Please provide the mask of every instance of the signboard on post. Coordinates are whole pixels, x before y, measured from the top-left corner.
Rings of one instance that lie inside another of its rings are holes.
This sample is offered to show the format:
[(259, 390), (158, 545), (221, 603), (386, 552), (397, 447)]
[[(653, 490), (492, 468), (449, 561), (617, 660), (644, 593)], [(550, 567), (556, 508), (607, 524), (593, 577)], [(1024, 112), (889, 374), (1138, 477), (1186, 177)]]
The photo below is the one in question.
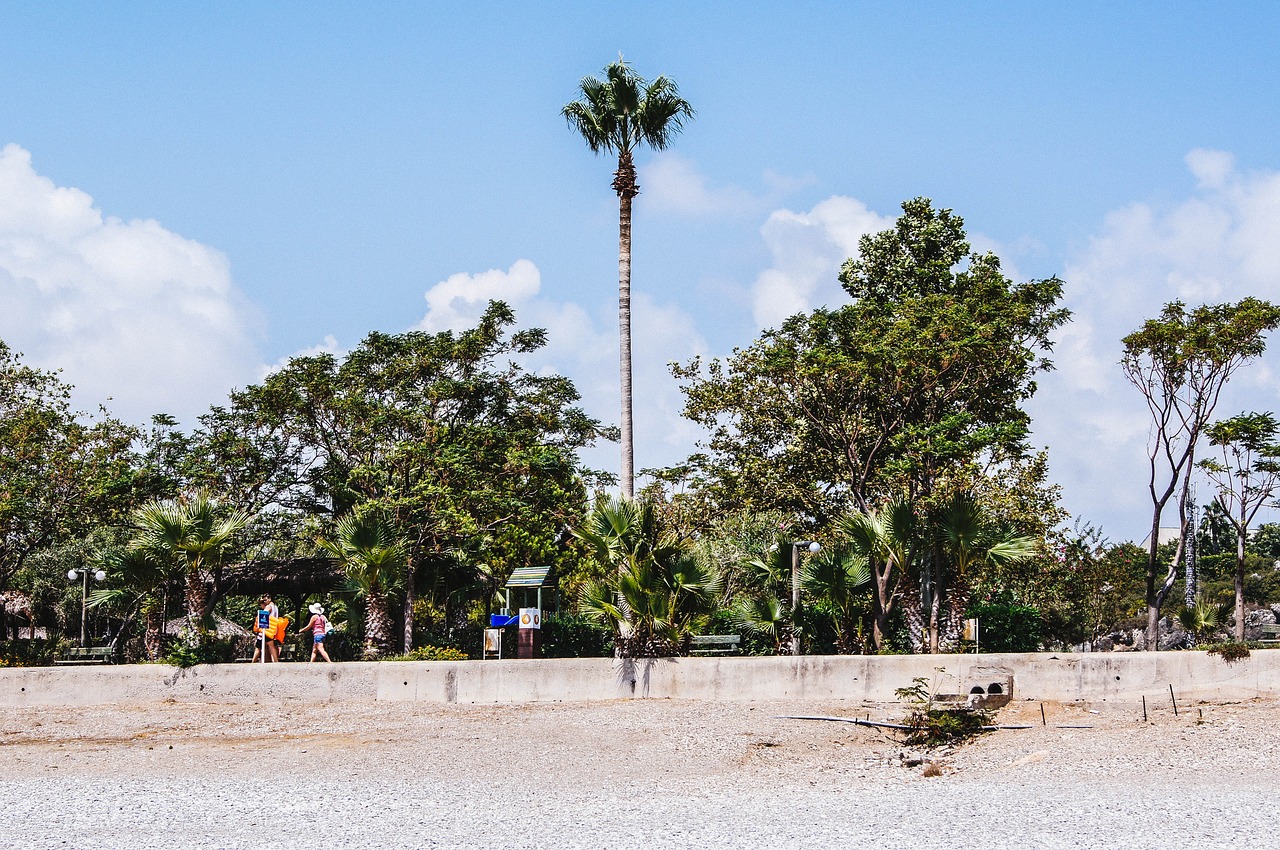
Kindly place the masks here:
[(257, 613), (257, 630), (259, 634), (259, 651), (262, 665), (267, 663), (267, 639), (268, 633), (271, 629), (271, 618), (270, 611), (265, 609), (259, 609)]
[(501, 659), (502, 630), (499, 628), (488, 628), (484, 630), (483, 647), (483, 658), (494, 658)]
[(973, 644), (975, 653), (979, 652), (979, 622), (978, 618), (965, 619), (963, 629), (962, 640)]
[(540, 629), (541, 625), (541, 613), (539, 608), (521, 608), (519, 614), (519, 629)]

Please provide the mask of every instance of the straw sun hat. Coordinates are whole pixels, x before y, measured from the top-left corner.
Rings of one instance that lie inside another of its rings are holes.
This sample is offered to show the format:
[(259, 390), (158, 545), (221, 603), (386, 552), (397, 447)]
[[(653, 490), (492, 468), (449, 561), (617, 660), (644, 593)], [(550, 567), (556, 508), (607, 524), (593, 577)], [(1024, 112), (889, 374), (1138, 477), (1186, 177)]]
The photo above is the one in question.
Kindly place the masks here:
[(324, 613), (324, 609), (322, 605), (318, 603), (314, 603), (309, 606), (310, 613), (317, 615), (321, 615)]

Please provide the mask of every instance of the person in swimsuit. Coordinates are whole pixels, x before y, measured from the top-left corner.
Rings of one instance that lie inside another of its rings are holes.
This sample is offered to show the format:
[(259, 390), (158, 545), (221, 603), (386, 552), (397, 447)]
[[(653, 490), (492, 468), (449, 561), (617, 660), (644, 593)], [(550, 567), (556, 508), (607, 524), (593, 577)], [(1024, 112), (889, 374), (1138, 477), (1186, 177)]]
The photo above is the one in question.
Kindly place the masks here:
[[(267, 663), (278, 662), (280, 653), (280, 645), (269, 632), (265, 642), (267, 650)], [(279, 615), (278, 608), (269, 594), (264, 594), (259, 601), (259, 609), (268, 611), (272, 620), (278, 619)], [(255, 640), (255, 648), (252, 663), (256, 663), (260, 660), (262, 648), (260, 640)], [(254, 630), (256, 634), (258, 629), (255, 621)]]
[(312, 616), (302, 628), (302, 633), (311, 632), (313, 639), (313, 649), (309, 662), (314, 662), (318, 653), (327, 662), (332, 662), (324, 646), (324, 641), (329, 629), (329, 622), (325, 616), (323, 607), (318, 603), (312, 603), (308, 609)]

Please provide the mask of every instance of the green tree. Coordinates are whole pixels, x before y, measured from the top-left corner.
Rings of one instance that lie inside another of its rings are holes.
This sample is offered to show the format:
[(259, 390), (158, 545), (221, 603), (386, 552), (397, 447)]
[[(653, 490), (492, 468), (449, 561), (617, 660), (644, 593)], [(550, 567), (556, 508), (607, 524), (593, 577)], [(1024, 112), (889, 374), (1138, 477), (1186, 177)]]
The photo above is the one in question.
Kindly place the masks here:
[(634, 463), (632, 405), (630, 293), (631, 281), (631, 227), (633, 198), (639, 193), (633, 156), (637, 149), (646, 146), (659, 150), (664, 149), (694, 115), (691, 105), (680, 97), (676, 82), (664, 76), (646, 82), (621, 58), (604, 69), (604, 80), (589, 76), (580, 80), (580, 98), (562, 107), (562, 114), (571, 128), (580, 134), (593, 153), (617, 154), (618, 162), (612, 185), (619, 199), (619, 289), (621, 420), (621, 481), (623, 496), (634, 497), (633, 469)]
[(55, 373), (29, 367), (4, 342), (0, 340), (0, 591), (6, 588), (11, 578), (39, 551), (87, 534), (95, 525), (118, 521), (128, 508), (132, 484), (132, 443), (138, 432), (105, 414), (95, 421), (74, 412), (70, 406), (70, 388)]
[[(70, 387), (54, 372), (31, 368), (0, 340), (0, 591), (14, 588), (30, 595), (37, 618), (48, 627), (59, 628), (69, 607), (80, 613), (80, 594), (75, 592), (73, 605), (68, 598), (65, 562), (78, 569), (84, 565), (85, 543), (94, 537), (95, 528), (118, 524), (134, 499), (134, 442), (137, 430), (109, 416), (103, 409), (94, 418), (71, 410)], [(0, 606), (0, 634), (18, 623)]]
[(106, 572), (108, 587), (93, 590), (88, 597), (88, 608), (104, 608), (116, 612), (122, 619), (119, 635), (124, 635), (140, 613), (144, 619), (143, 644), (148, 660), (154, 661), (160, 659), (164, 626), (162, 597), (174, 572), (174, 561), (167, 553), (148, 548), (112, 547), (99, 552), (93, 563), (95, 567)]
[(846, 263), (840, 278), (853, 303), (792, 317), (725, 361), (693, 362), (672, 367), (686, 394), (685, 415), (708, 429), (707, 453), (693, 458), (720, 509), (776, 510), (810, 518), (821, 528), (850, 506), (863, 511), (896, 495), (930, 504), (940, 479), (992, 452), (1021, 458), (1030, 422), (1021, 406), (1035, 391), (1034, 375), (1049, 367), (1050, 334), (1069, 314), (1056, 306), (1062, 290), (1058, 279), (1015, 284), (1005, 277), (994, 254), (971, 254), (960, 218), (922, 198), (903, 203), (904, 214), (892, 230), (862, 238), (859, 258)]
[(1257, 554), (1272, 560), (1280, 559), (1280, 523), (1263, 523), (1257, 527), (1249, 542), (1251, 550)]
[(336, 523), (332, 538), (320, 539), (320, 545), (338, 561), (357, 595), (366, 604), (365, 641), (364, 657), (372, 659), (391, 653), (393, 645), (391, 597), (403, 587), (407, 562), (407, 547), (386, 521), (375, 512), (349, 513)]
[(885, 648), (889, 623), (904, 595), (904, 587), (914, 569), (918, 576), (918, 561), (922, 552), (919, 522), (913, 505), (905, 499), (895, 499), (881, 508), (850, 512), (840, 519), (839, 532), (867, 563), (872, 580), (873, 624), (872, 637), (877, 652)]
[(835, 629), (837, 650), (845, 654), (863, 652), (865, 643), (863, 621), (869, 602), (868, 587), (871, 581), (868, 559), (846, 547), (827, 550), (808, 560), (802, 572), (801, 580), (802, 588), (812, 601), (808, 611), (827, 612)]
[(924, 510), (901, 497), (876, 510), (850, 512), (842, 518), (839, 528), (853, 550), (865, 559), (873, 580), (873, 638), (878, 649), (884, 646), (889, 619), (901, 600), (905, 598), (908, 623), (929, 652), (938, 652), (944, 635), (957, 635), (970, 599), (973, 578), (982, 567), (1000, 567), (1029, 560), (1037, 554), (1041, 545), (1036, 537), (1017, 534), (984, 506), (972, 492), (958, 491), (936, 509)]
[[(311, 515), (329, 523), (355, 510), (377, 510), (400, 531), (407, 551), (402, 646), (410, 650), (420, 598), (455, 626), (469, 611), (458, 591), (478, 587), (474, 564), (484, 562), (496, 575), (528, 563), (555, 564), (567, 556), (554, 542), (560, 527), (579, 514), (589, 473), (579, 465), (577, 451), (608, 432), (576, 406), (578, 392), (564, 376), (531, 374), (515, 362), (546, 344), (544, 330), (510, 331), (516, 317), (507, 305), (494, 301), (474, 327), (458, 332), (389, 334), (372, 333), (343, 359), (326, 354), (293, 359), (261, 384), (235, 394), (229, 407), (204, 418), (198, 441), (231, 468), (217, 483), (243, 504), (276, 506), (264, 516)], [(281, 544), (287, 545), (290, 526), (280, 528)]]
[[(1143, 396), (1152, 419), (1152, 432), (1148, 447), (1148, 492), (1153, 508), (1146, 581), (1147, 647), (1158, 648), (1160, 610), (1174, 583), (1183, 558), (1189, 531), (1189, 492), (1197, 445), (1211, 418), (1224, 387), (1239, 368), (1261, 356), (1265, 349), (1265, 334), (1280, 324), (1280, 308), (1253, 297), (1234, 304), (1204, 305), (1189, 310), (1180, 300), (1165, 305), (1158, 318), (1147, 320), (1140, 328), (1124, 338), (1121, 365), (1125, 376)], [(1162, 569), (1157, 552), (1162, 514), (1177, 492), (1180, 533), (1175, 555), (1166, 569)]]
[(597, 559), (611, 568), (602, 580), (586, 583), (578, 596), (579, 612), (610, 627), (615, 633), (615, 647), (622, 657), (659, 657), (685, 654), (690, 636), (710, 619), (720, 598), (722, 584), (718, 573), (710, 563), (692, 556), (688, 542), (663, 532), (655, 509), (649, 502), (617, 498), (596, 502), (574, 535), (588, 545)]
[(1029, 561), (1039, 552), (1039, 542), (1036, 538), (1017, 534), (986, 510), (972, 493), (962, 491), (954, 494), (932, 517), (933, 557), (929, 563), (932, 587), (928, 599), (929, 613), (930, 652), (938, 652), (941, 632), (939, 621), (940, 602), (945, 594), (948, 604), (949, 632), (958, 635), (961, 621), (969, 605), (972, 579), (976, 569), (986, 564), (1001, 565)]
[(134, 552), (149, 553), (155, 558), (181, 562), (184, 571), (186, 612), (192, 639), (197, 642), (205, 641), (225, 557), (232, 549), (235, 536), (250, 524), (252, 516), (240, 510), (222, 511), (217, 501), (203, 491), (175, 499), (151, 501), (137, 508), (131, 516), (136, 532), (129, 545)]
[(1244, 591), (1246, 547), (1250, 527), (1259, 510), (1272, 498), (1280, 484), (1280, 447), (1277, 443), (1277, 435), (1280, 425), (1271, 413), (1243, 413), (1209, 425), (1204, 431), (1211, 445), (1221, 449), (1221, 460), (1206, 458), (1198, 463), (1218, 490), (1214, 501), (1231, 524), (1236, 536), (1234, 581), (1235, 589), (1234, 636), (1237, 641), (1244, 641)]

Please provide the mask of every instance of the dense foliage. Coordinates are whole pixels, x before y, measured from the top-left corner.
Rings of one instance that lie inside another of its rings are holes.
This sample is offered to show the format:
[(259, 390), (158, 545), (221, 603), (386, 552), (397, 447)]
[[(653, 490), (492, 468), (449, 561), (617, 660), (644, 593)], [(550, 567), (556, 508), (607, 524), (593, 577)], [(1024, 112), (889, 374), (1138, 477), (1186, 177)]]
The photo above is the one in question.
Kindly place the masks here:
[[(1254, 521), (1277, 487), (1276, 421), (1271, 413), (1249, 413), (1210, 423), (1216, 394), (1235, 370), (1257, 356), (1280, 311), (1260, 300), (1196, 308), (1173, 304), (1125, 340), (1125, 371), (1148, 399), (1160, 452), (1151, 457), (1154, 523), (1173, 497), (1190, 540), (1189, 477), (1197, 470), (1215, 483), (1192, 546), (1112, 544), (1083, 519), (1071, 526), (1050, 480), (1048, 455), (1030, 447), (1027, 403), (1049, 362), (1052, 334), (1068, 320), (1057, 278), (1015, 284), (992, 253), (972, 253), (960, 217), (921, 198), (907, 202), (892, 229), (865, 237), (839, 275), (849, 301), (791, 317), (723, 360), (676, 365), (690, 419), (706, 428), (706, 441), (685, 464), (654, 471), (637, 499), (607, 495), (608, 476), (582, 467), (580, 450), (620, 432), (584, 414), (571, 381), (520, 365), (548, 341), (543, 330), (518, 329), (510, 307), (494, 301), (471, 329), (370, 335), (348, 353), (299, 356), (210, 409), (189, 432), (161, 413), (144, 429), (70, 408), (70, 387), (0, 344), (0, 665), (50, 663), (83, 628), (89, 640), (125, 658), (187, 665), (244, 659), (254, 648), (245, 631), (268, 593), (293, 625), (285, 643), (307, 655), (306, 606), (319, 601), (335, 629), (325, 640), (333, 659), (445, 660), (479, 656), (489, 613), (523, 604), (503, 587), (517, 566), (547, 566), (543, 647), (549, 657), (688, 654), (697, 635), (739, 635), (743, 654), (964, 651), (963, 622), (976, 617), (984, 651), (1017, 651), (1135, 641), (1190, 560), (1187, 606), (1167, 621), (1183, 630), (1179, 645), (1207, 644), (1271, 621), (1264, 606), (1280, 600), (1280, 525)], [(958, 715), (923, 705), (917, 719), (934, 739), (970, 732)], [(1203, 441), (1221, 456), (1195, 464)]]

